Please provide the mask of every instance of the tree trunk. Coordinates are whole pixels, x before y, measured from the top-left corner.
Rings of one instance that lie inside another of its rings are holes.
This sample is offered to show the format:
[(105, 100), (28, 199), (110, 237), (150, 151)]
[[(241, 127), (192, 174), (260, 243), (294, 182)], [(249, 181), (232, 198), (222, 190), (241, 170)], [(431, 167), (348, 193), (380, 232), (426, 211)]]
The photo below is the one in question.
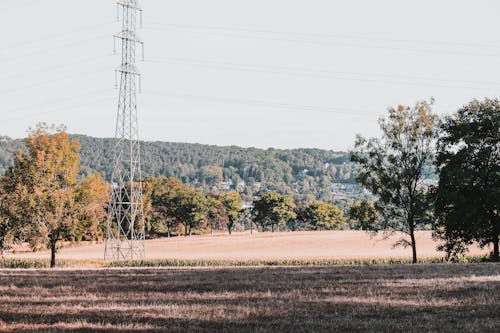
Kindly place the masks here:
[(274, 234), (274, 224), (272, 224), (272, 231)]
[(415, 233), (412, 227), (410, 233), (411, 240), (412, 254), (413, 258), (412, 259), (412, 263), (415, 264), (417, 263), (417, 253), (416, 246)]
[(184, 228), (185, 226), (185, 237), (189, 236), (188, 235), (188, 227), (185, 223)]
[(496, 262), (500, 261), (499, 244), (499, 237), (498, 233), (494, 236), (493, 243), (493, 253), (492, 260)]
[(55, 267), (56, 263), (56, 257), (57, 247), (56, 249), (57, 241), (55, 240), (51, 240), (51, 258), (50, 267), (53, 268)]
[(495, 215), (492, 211), (490, 214), (490, 218), (493, 224), (492, 233), (493, 250), (492, 257), (491, 259), (496, 262), (500, 261), (499, 245), (500, 231), (500, 225), (499, 220), (495, 219)]
[(412, 254), (412, 263), (415, 264), (417, 263), (417, 252), (416, 248), (415, 229), (415, 218), (413, 212), (414, 211), (411, 211), (408, 216), (408, 220), (407, 220), (409, 228), (411, 240)]

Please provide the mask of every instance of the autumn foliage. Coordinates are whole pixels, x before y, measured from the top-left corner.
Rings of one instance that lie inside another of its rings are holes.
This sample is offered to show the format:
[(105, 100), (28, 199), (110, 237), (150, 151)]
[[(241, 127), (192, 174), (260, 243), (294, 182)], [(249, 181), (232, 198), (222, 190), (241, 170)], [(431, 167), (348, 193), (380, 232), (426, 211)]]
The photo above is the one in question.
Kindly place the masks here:
[(48, 127), (40, 124), (25, 140), (26, 150), (18, 153), (13, 165), (1, 179), (1, 183), (4, 218), (9, 220), (19, 240), (28, 242), (34, 250), (46, 247), (51, 250), (51, 266), (55, 267), (55, 257), (59, 242), (80, 239), (97, 239), (103, 235), (99, 225), (105, 214), (105, 203), (107, 199), (107, 186), (98, 175), (92, 175), (82, 181), (78, 181), (79, 163), (79, 152), (80, 146), (77, 141), (68, 139), (68, 135), (63, 128)]

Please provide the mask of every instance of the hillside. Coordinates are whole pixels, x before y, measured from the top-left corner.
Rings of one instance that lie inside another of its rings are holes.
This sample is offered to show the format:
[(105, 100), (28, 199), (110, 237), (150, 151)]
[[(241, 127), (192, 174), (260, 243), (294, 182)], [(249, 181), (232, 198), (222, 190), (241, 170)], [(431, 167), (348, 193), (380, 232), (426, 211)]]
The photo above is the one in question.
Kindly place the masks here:
[[(224, 147), (196, 144), (160, 142), (142, 142), (142, 167), (144, 176), (172, 176), (180, 179), (184, 182), (204, 189), (208, 191), (238, 190), (248, 198), (264, 189), (278, 190), (290, 193), (301, 199), (314, 198), (331, 201), (340, 196), (356, 196), (360, 194), (358, 188), (354, 185), (353, 172), (347, 153), (316, 149), (293, 149), (289, 150), (273, 149), (242, 148), (234, 146)], [(105, 139), (73, 134), (72, 137), (79, 140), (82, 146), (81, 155), (81, 164), (82, 174), (97, 172), (101, 173), (105, 179), (110, 179), (114, 139)], [(14, 140), (0, 136), (0, 175), (11, 165), (15, 153), (24, 147), (22, 140)]]

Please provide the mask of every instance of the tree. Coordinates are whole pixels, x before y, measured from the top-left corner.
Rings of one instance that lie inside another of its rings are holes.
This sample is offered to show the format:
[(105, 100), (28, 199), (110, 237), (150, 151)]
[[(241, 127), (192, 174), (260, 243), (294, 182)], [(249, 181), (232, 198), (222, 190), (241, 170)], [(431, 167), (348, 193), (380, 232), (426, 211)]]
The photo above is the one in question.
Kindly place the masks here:
[[(69, 139), (63, 128), (50, 128), (42, 124), (32, 131), (29, 137), (25, 139), (26, 152), (21, 151), (16, 157), (13, 166), (8, 169), (2, 180), (2, 186), (8, 199), (9, 211), (8, 216), (20, 228), (23, 235), (29, 241), (34, 249), (44, 244), (51, 250), (51, 267), (55, 267), (55, 257), (59, 241), (70, 239), (76, 236), (78, 232), (78, 215), (81, 209), (76, 199), (76, 194), (79, 154), (80, 145), (77, 141)], [(51, 130), (56, 131), (51, 134)]]
[(193, 229), (201, 227), (208, 220), (209, 206), (209, 202), (203, 191), (194, 189), (183, 184), (178, 180), (173, 178), (159, 180), (164, 183), (153, 196), (153, 208), (157, 215), (172, 225), (181, 224), (184, 226), (184, 231), (186, 236), (191, 233)]
[(147, 177), (144, 182), (144, 195), (145, 205), (151, 213), (151, 224), (149, 228), (153, 234), (159, 233), (161, 229), (166, 228), (167, 236), (171, 237), (172, 233), (178, 226), (180, 222), (175, 215), (173, 204), (173, 199), (178, 192), (184, 189), (184, 185), (175, 178), (157, 177), (159, 178)]
[(210, 231), (213, 236), (213, 228), (220, 230), (225, 227), (226, 227), (229, 222), (229, 218), (225, 207), (223, 203), (219, 200), (219, 196), (215, 194), (211, 193), (207, 195), (208, 204), (209, 208), (207, 216), (210, 224)]
[(78, 238), (86, 240), (103, 240), (105, 231), (105, 224), (107, 217), (107, 211), (110, 189), (109, 184), (103, 180), (100, 174), (90, 174), (79, 184), (76, 187), (75, 191), (76, 201), (79, 207), (79, 211), (78, 218), (80, 222), (78, 225)]
[(344, 216), (342, 211), (336, 206), (332, 204), (324, 202), (315, 201), (308, 206), (305, 210), (305, 218), (312, 226), (314, 230), (327, 230), (342, 229), (344, 225)]
[(381, 139), (374, 138), (367, 140), (358, 135), (355, 148), (351, 153), (351, 161), (358, 163), (358, 172), (357, 181), (379, 198), (377, 204), (384, 216), (383, 225), (385, 229), (406, 233), (410, 237), (410, 241), (403, 239), (398, 244), (412, 246), (413, 262), (417, 263), (417, 249), (415, 235), (415, 229), (429, 222), (428, 213), (431, 207), (428, 195), (429, 189), (427, 182), (432, 174), (432, 167), (435, 156), (435, 142), (437, 138), (438, 121), (437, 117), (432, 111), (432, 102), (420, 101), (413, 107), (400, 106), (388, 109), (389, 113), (388, 118), (381, 118), (379, 122), (383, 135)]
[(363, 230), (374, 230), (376, 227), (376, 225), (380, 218), (380, 215), (373, 202), (362, 200), (354, 203), (350, 208), (349, 212), (350, 220), (354, 223), (355, 228)]
[(174, 201), (177, 207), (177, 211), (179, 214), (179, 218), (184, 226), (185, 232), (185, 236), (191, 235), (193, 229), (200, 228), (208, 221), (209, 203), (203, 191), (189, 189), (176, 198)]
[(292, 197), (275, 192), (267, 192), (262, 195), (260, 199), (254, 202), (254, 206), (252, 210), (253, 221), (257, 224), (260, 224), (264, 228), (271, 226), (273, 233), (275, 227), (283, 226), (289, 219), (294, 219), (298, 216), (295, 211), (296, 207)]
[[(0, 255), (3, 255), (3, 251), (7, 250), (9, 239), (13, 238), (12, 237), (14, 232), (14, 227), (8, 215), (8, 202), (7, 197), (4, 193), (1, 187), (0, 188)], [(1, 186), (2, 182), (0, 179), (0, 186)]]
[(487, 99), (482, 102), (475, 100), (462, 108), (454, 115), (446, 119), (442, 126), (443, 134), (439, 141), (437, 162), (440, 178), (436, 194), (435, 212), (438, 219), (438, 225), (435, 234), (446, 242), (442, 249), (446, 250), (449, 256), (463, 254), (473, 242), (477, 242), (482, 246), (493, 244), (493, 260), (499, 261), (500, 205), (500, 101)]
[(225, 209), (227, 216), (227, 221), (226, 225), (229, 233), (231, 235), (235, 222), (240, 218), (243, 213), (243, 201), (239, 193), (235, 192), (231, 192), (227, 193), (222, 193), (219, 195), (219, 199)]

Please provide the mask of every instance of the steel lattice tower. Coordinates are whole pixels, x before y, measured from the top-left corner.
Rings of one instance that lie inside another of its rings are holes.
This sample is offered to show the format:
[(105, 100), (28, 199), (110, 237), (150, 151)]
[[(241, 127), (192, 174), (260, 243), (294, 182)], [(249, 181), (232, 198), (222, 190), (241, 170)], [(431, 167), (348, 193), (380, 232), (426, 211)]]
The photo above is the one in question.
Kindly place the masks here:
[(140, 148), (138, 129), (137, 104), (137, 87), (140, 83), (140, 75), (135, 64), (138, 44), (143, 47), (143, 43), (136, 34), (138, 18), (142, 19), (142, 11), (137, 0), (119, 0), (117, 4), (118, 18), (122, 23), (122, 31), (114, 36), (116, 51), (116, 39), (121, 43), (121, 64), (116, 70), (116, 75), (120, 76), (119, 87), (118, 107), (116, 125), (113, 170), (111, 180), (111, 191), (106, 229), (105, 252), (105, 260), (139, 259), (145, 256), (144, 242), (145, 236), (141, 175)]

